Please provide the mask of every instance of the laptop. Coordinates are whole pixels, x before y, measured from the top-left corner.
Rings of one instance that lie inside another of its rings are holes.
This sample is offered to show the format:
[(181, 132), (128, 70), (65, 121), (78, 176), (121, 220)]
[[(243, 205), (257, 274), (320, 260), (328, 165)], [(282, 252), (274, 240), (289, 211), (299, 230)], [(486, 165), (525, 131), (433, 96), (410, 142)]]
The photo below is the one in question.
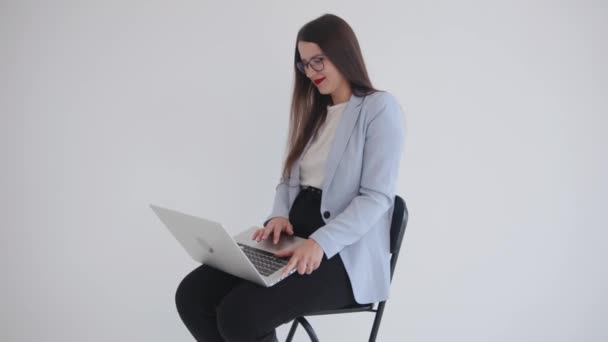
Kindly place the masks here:
[[(233, 275), (267, 287), (272, 286), (282, 280), (281, 275), (290, 258), (288, 257), (279, 258), (272, 255), (278, 251), (294, 247), (307, 240), (294, 235), (282, 234), (276, 246), (272, 241), (272, 234), (265, 240), (258, 242), (252, 239), (254, 232), (262, 227), (253, 226), (235, 236), (231, 237), (222, 224), (211, 220), (190, 215), (156, 205), (150, 204), (151, 208), (192, 258), (196, 261), (213, 267)], [(296, 271), (295, 267), (288, 275)]]

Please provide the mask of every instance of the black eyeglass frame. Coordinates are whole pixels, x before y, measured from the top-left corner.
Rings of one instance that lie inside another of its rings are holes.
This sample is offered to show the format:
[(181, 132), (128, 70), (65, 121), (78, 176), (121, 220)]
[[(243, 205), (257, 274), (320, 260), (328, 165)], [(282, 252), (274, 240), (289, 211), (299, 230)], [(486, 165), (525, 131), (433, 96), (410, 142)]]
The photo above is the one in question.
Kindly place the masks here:
[(325, 58), (326, 60), (326, 56), (322, 55), (316, 55), (311, 58), (309, 62), (304, 62), (300, 61), (295, 64), (297, 69), (304, 74), (306, 74), (306, 68), (309, 66), (314, 70), (318, 72), (322, 71), (324, 68), (324, 64), (323, 62)]

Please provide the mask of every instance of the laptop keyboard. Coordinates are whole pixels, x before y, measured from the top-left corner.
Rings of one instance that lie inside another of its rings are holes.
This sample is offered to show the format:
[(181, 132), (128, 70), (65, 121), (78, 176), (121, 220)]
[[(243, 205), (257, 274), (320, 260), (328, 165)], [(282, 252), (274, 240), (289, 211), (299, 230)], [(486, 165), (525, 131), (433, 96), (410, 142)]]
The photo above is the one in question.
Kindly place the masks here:
[(238, 244), (257, 270), (264, 276), (268, 276), (275, 272), (288, 264), (288, 258), (281, 258), (275, 257), (273, 253), (262, 250), (255, 248), (239, 243)]

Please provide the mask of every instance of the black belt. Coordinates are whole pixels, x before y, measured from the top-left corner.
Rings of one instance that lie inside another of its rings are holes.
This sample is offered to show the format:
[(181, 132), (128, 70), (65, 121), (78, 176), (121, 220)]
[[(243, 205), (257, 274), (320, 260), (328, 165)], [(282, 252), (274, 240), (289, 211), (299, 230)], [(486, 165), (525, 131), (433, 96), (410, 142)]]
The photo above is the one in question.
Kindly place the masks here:
[(300, 186), (302, 190), (310, 191), (316, 193), (321, 194), (323, 190), (315, 187), (304, 185), (302, 185)]

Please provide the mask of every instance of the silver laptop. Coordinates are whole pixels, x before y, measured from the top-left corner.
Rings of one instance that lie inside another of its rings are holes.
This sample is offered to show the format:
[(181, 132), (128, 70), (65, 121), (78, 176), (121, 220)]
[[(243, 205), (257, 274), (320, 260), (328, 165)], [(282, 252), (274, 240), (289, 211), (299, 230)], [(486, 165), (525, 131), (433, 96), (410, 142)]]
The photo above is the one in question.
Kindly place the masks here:
[[(281, 250), (294, 247), (307, 240), (300, 237), (282, 234), (276, 246), (272, 241), (272, 234), (265, 240), (258, 242), (252, 239), (255, 230), (261, 228), (253, 226), (232, 238), (220, 223), (151, 204), (152, 209), (164, 224), (195, 261), (208, 265), (233, 275), (267, 287), (271, 286), (282, 280), (281, 275), (290, 257), (279, 258), (272, 255)], [(289, 274), (296, 272), (295, 267)]]

